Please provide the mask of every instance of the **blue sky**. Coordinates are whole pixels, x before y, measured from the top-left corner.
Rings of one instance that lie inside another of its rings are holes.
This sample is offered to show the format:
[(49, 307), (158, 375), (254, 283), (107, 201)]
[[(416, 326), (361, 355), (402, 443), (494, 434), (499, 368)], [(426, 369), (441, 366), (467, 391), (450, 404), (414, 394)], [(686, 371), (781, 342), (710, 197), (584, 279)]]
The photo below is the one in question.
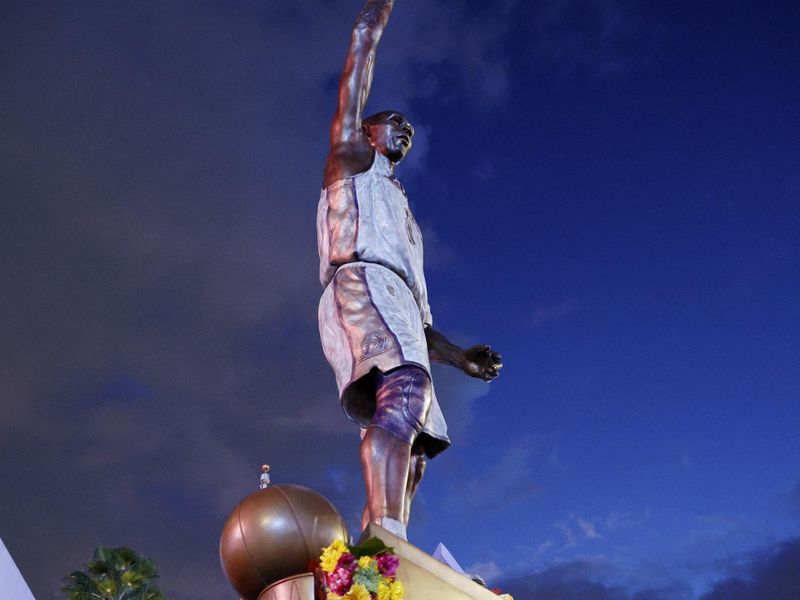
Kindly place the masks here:
[[(428, 284), (437, 328), (464, 345), (487, 341), (504, 354), (503, 376), (488, 386), (442, 368), (435, 372), (437, 389), (455, 445), (430, 465), (412, 517), (410, 539), (427, 551), (443, 540), (460, 562), (526, 600), (695, 600), (796, 598), (800, 557), (800, 409), (800, 109), (800, 12), (793, 3), (711, 2), (638, 3), (608, 0), (478, 1), (398, 0), (378, 57), (370, 109), (400, 108), (416, 126), (415, 148), (398, 170), (425, 236)], [(357, 460), (358, 432), (339, 412), (333, 378), (318, 346), (314, 215), (338, 75), (359, 1), (242, 2), (14, 3), (0, 26), (3, 201), (0, 238), (3, 315), (0, 319), (0, 535), (38, 599), (53, 597), (61, 577), (88, 559), (95, 544), (130, 545), (160, 562), (163, 587), (176, 599), (234, 598), (216, 562), (218, 537), (227, 514), (256, 483), (261, 462), (273, 464), (273, 481), (308, 485), (329, 496), (355, 529), (364, 495)]]

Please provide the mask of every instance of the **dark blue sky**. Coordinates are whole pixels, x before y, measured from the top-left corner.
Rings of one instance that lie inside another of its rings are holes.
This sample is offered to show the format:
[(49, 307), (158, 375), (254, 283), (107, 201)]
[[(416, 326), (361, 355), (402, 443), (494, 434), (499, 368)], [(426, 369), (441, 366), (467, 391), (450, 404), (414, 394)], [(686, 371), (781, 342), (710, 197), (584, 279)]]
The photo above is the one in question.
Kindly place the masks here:
[[(800, 408), (800, 10), (795, 3), (701, 2), (398, 0), (378, 57), (370, 109), (398, 108), (408, 113), (418, 132), (410, 158), (398, 168), (425, 236), (429, 290), (437, 327), (463, 345), (487, 341), (503, 353), (507, 367), (490, 387), (441, 368), (434, 375), (455, 445), (431, 464), (411, 520), (410, 539), (427, 551), (442, 540), (463, 565), (516, 592), (517, 600), (796, 599), (800, 558)], [(363, 498), (356, 431), (339, 411), (334, 381), (318, 345), (314, 219), (336, 82), (359, 1), (187, 2), (11, 3), (0, 26), (0, 182), (0, 270), (3, 310), (0, 320), (0, 535), (38, 598), (52, 598), (62, 576), (88, 559), (95, 544), (130, 545), (160, 562), (163, 587), (177, 600), (233, 597), (216, 562), (218, 536), (228, 512), (255, 486), (261, 462), (273, 464), (274, 481), (308, 485), (330, 497), (354, 528)]]

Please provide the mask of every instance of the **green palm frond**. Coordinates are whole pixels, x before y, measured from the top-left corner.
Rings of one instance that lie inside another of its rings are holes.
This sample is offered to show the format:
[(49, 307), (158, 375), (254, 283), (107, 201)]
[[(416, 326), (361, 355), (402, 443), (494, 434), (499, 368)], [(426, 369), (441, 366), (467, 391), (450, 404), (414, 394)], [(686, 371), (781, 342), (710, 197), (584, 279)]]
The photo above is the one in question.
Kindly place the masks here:
[(156, 564), (151, 558), (139, 555), (129, 547), (110, 548), (99, 545), (94, 552), (92, 561), (88, 563), (83, 570), (74, 571), (62, 579), (62, 591), (66, 600), (166, 600), (165, 596), (156, 586), (158, 571)]

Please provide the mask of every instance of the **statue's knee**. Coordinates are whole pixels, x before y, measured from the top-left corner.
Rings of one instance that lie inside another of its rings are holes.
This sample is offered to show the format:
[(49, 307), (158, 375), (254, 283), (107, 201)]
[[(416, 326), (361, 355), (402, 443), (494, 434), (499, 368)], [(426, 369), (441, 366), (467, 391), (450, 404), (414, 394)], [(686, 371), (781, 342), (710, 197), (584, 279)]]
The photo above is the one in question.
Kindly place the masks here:
[(376, 379), (376, 410), (370, 425), (382, 428), (407, 443), (412, 444), (422, 429), (431, 405), (432, 389), (430, 378), (425, 371), (417, 367), (404, 366), (387, 373), (378, 373)]

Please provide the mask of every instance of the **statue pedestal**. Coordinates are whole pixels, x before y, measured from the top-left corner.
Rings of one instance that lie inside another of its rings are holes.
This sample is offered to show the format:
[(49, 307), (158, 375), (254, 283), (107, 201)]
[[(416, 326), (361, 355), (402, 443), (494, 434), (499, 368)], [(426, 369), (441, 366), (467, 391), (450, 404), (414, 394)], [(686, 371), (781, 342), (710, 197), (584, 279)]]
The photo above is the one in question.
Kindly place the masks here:
[[(404, 600), (497, 600), (498, 596), (407, 542), (374, 524), (370, 524), (362, 535), (360, 542), (373, 537), (381, 539), (386, 545), (392, 547), (400, 560), (397, 577), (403, 584), (405, 591)], [(275, 583), (263, 591), (259, 596), (259, 600), (314, 600), (314, 576), (310, 572), (287, 578)]]
[(283, 579), (269, 586), (258, 596), (258, 600), (315, 600), (315, 579), (313, 573), (305, 573)]
[(374, 524), (370, 523), (362, 535), (362, 541), (372, 537), (378, 537), (388, 546), (393, 547), (395, 554), (401, 559), (396, 578), (402, 582), (405, 589), (404, 600), (498, 600), (497, 595), (447, 566), (414, 546)]

